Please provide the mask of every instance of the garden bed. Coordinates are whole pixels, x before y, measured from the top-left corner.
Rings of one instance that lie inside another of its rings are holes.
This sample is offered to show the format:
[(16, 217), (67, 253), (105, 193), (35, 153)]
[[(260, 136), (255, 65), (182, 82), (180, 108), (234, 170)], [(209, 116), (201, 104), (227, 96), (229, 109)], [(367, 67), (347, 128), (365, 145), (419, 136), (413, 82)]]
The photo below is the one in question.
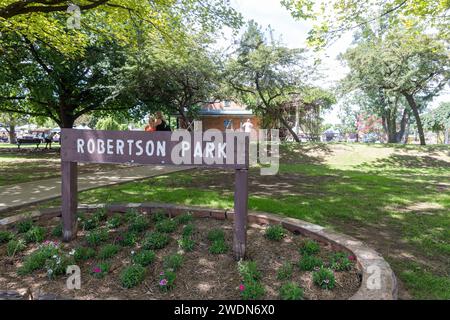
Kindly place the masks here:
[[(188, 210), (170, 219), (171, 210), (160, 209), (154, 210), (139, 208), (120, 213), (100, 209), (80, 215), (78, 238), (69, 244), (60, 242), (60, 218), (44, 216), (33, 222), (32, 231), (26, 231), (31, 226), (21, 221), (7, 226), (15, 240), (0, 244), (0, 290), (16, 291), (22, 294), (31, 293), (35, 296), (47, 294), (61, 297), (79, 299), (297, 299), (350, 299), (360, 290), (363, 275), (356, 257), (347, 251), (337, 250), (334, 244), (316, 241), (302, 235), (290, 232), (278, 224), (265, 224), (255, 220), (249, 224), (248, 236), (247, 261), (239, 263), (235, 261), (232, 252), (232, 219), (214, 219), (212, 213), (191, 215)], [(81, 290), (68, 290), (66, 286), (67, 277), (60, 265), (75, 264), (81, 268)], [(26, 246), (15, 253), (10, 249), (22, 239)], [(36, 251), (48, 256), (39, 258)]]

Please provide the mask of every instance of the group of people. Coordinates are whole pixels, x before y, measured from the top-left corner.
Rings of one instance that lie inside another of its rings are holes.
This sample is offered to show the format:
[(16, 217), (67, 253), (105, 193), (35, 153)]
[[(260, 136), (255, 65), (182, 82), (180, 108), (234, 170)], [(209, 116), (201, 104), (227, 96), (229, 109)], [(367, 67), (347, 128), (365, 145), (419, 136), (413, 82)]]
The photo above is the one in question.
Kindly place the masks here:
[(171, 129), (161, 112), (157, 112), (154, 117), (149, 117), (149, 120), (147, 126), (146, 125), (145, 130), (146, 132), (165, 131), (171, 131)]

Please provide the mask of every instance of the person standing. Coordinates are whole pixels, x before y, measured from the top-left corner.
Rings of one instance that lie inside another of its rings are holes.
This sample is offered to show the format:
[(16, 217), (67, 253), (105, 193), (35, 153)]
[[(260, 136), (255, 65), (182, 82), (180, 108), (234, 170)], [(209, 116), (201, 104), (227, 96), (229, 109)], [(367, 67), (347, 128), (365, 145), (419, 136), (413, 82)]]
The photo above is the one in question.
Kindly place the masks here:
[(152, 132), (156, 131), (155, 121), (154, 118), (150, 117), (149, 116), (149, 120), (148, 123), (145, 128), (144, 130), (147, 132)]
[(245, 123), (242, 126), (244, 132), (247, 133), (251, 133), (253, 129), (253, 124), (252, 124), (250, 119), (247, 119)]
[(156, 127), (156, 131), (171, 131), (171, 129), (169, 125), (167, 123), (163, 115), (162, 116), (162, 112), (157, 112), (156, 115), (156, 123), (155, 121)]

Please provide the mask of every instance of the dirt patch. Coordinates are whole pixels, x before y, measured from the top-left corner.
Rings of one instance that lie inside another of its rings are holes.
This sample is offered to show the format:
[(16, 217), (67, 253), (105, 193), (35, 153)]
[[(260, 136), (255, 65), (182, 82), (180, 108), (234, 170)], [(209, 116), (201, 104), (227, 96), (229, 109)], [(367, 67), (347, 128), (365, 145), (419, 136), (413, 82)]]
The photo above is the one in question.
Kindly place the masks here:
[[(121, 287), (119, 276), (123, 268), (131, 264), (131, 251), (139, 250), (139, 245), (133, 248), (124, 248), (111, 260), (112, 270), (104, 279), (97, 279), (89, 274), (98, 261), (94, 259), (80, 265), (82, 278), (82, 289), (75, 291), (66, 289), (66, 276), (61, 276), (54, 280), (49, 280), (45, 271), (38, 271), (29, 276), (21, 277), (17, 275), (17, 270), (26, 255), (37, 249), (37, 245), (30, 245), (26, 252), (13, 259), (5, 257), (5, 245), (0, 246), (0, 290), (11, 290), (23, 293), (48, 294), (78, 299), (192, 299), (196, 300), (213, 299), (240, 299), (239, 287), (241, 279), (237, 269), (237, 264), (231, 253), (215, 255), (208, 252), (210, 244), (207, 238), (208, 231), (217, 228), (224, 230), (227, 244), (231, 248), (232, 238), (232, 224), (227, 221), (221, 221), (208, 218), (193, 220), (197, 231), (193, 235), (196, 245), (194, 252), (183, 253), (184, 262), (177, 274), (174, 290), (165, 293), (160, 291), (158, 284), (160, 271), (163, 271), (163, 257), (180, 251), (177, 241), (181, 236), (181, 227), (171, 235), (170, 244), (165, 248), (156, 252), (157, 259), (147, 270), (145, 281), (134, 289), (125, 289)], [(287, 262), (297, 263), (301, 256), (298, 249), (306, 239), (301, 236), (289, 233), (282, 242), (273, 242), (264, 237), (265, 225), (251, 224), (248, 233), (248, 258), (256, 262), (263, 276), (262, 280), (266, 293), (263, 299), (278, 299), (278, 289), (284, 282), (277, 280), (277, 269)], [(312, 272), (302, 272), (295, 265), (292, 280), (304, 289), (306, 299), (348, 299), (360, 288), (360, 274), (354, 265), (351, 271), (335, 272), (336, 286), (333, 290), (324, 290), (316, 286), (312, 280)], [(84, 232), (80, 231), (77, 240), (71, 243), (62, 245), (63, 251), (68, 252), (81, 245), (85, 245)], [(327, 263), (333, 251), (329, 246), (321, 244), (319, 256)], [(55, 218), (45, 221), (40, 221), (37, 223), (49, 229), (59, 223), (59, 219)], [(117, 234), (127, 226), (110, 232), (110, 239), (115, 239)]]

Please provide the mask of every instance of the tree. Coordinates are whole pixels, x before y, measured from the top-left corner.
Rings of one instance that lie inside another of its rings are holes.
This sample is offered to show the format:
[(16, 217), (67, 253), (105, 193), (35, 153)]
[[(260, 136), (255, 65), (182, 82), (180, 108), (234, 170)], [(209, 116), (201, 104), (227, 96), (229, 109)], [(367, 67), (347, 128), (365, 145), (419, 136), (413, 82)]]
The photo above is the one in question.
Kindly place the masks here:
[(423, 22), (425, 26), (431, 26), (439, 30), (442, 37), (449, 36), (448, 27), (449, 27), (448, 14), (450, 8), (450, 2), (447, 0), (377, 0), (371, 1), (349, 0), (281, 0), (281, 2), (292, 14), (295, 19), (309, 19), (317, 22), (309, 33), (309, 42), (315, 46), (321, 47), (338, 38), (347, 31), (357, 30), (371, 24), (379, 23), (380, 20), (388, 20), (390, 25), (395, 26), (401, 25), (408, 17), (417, 18)]
[(25, 121), (25, 117), (20, 115), (8, 113), (0, 113), (0, 123), (2, 124), (9, 136), (9, 143), (12, 144), (16, 143), (16, 126), (23, 124)]
[[(386, 33), (376, 34), (368, 32), (369, 36), (365, 36), (360, 38), (357, 46), (348, 50), (343, 57), (352, 71), (345, 80), (353, 89), (360, 88), (365, 94), (377, 98), (382, 105), (394, 105), (388, 110), (396, 110), (398, 103), (404, 98), (415, 119), (421, 143), (425, 146), (425, 137), (420, 116), (421, 110), (425, 108), (428, 101), (438, 95), (448, 82), (450, 75), (450, 64), (449, 53), (443, 42), (438, 39), (436, 35), (426, 34), (420, 27), (414, 26), (408, 27), (389, 29)], [(408, 110), (404, 109), (403, 114), (406, 119)], [(392, 121), (396, 118), (393, 114)]]
[(287, 48), (273, 41), (269, 43), (261, 29), (255, 22), (251, 21), (241, 39), (235, 55), (230, 58), (227, 64), (225, 77), (229, 90), (234, 93), (237, 97), (257, 114), (263, 117), (280, 121), (298, 143), (300, 140), (289, 124), (281, 110), (282, 105), (291, 100), (293, 95), (301, 93), (304, 76), (303, 72), (306, 72), (304, 50)]
[(106, 112), (128, 109), (132, 106), (121, 100), (115, 91), (115, 72), (118, 68), (123, 66), (126, 60), (123, 48), (112, 42), (93, 43), (86, 48), (86, 55), (68, 58), (68, 57), (38, 41), (32, 42), (26, 38), (22, 37), (9, 42), (9, 46), (3, 48), (3, 53), (0, 57), (1, 68), (0, 73), (0, 111), (32, 116), (37, 117), (46, 117), (52, 119), (62, 128), (71, 128), (75, 120), (84, 114), (96, 111)]
[(449, 144), (450, 117), (450, 102), (441, 103), (439, 107), (431, 111), (423, 116), (424, 127), (429, 130), (437, 134), (439, 139), (440, 134), (443, 133), (444, 135), (444, 143)]
[(0, 33), (13, 33), (27, 38), (31, 41), (39, 40), (66, 54), (81, 53), (91, 40), (81, 30), (90, 29), (96, 36), (110, 40), (114, 39), (121, 44), (136, 47), (142, 39), (155, 38), (164, 38), (166, 42), (182, 43), (185, 30), (202, 30), (210, 32), (220, 29), (225, 25), (234, 28), (241, 24), (241, 15), (229, 6), (228, 1), (218, 0), (183, 0), (177, 1), (163, 0), (80, 0), (71, 2), (63, 0), (0, 0)]
[(210, 102), (219, 91), (219, 69), (220, 61), (214, 54), (210, 53), (208, 48), (198, 44), (206, 41), (199, 40), (199, 37), (192, 36), (189, 47), (167, 48), (148, 43), (125, 69), (123, 80), (123, 91), (128, 93), (130, 99), (136, 99), (136, 105), (140, 105), (138, 117), (142, 117), (142, 115), (158, 111), (163, 111), (169, 114), (178, 114), (186, 124), (196, 117), (201, 105)]

